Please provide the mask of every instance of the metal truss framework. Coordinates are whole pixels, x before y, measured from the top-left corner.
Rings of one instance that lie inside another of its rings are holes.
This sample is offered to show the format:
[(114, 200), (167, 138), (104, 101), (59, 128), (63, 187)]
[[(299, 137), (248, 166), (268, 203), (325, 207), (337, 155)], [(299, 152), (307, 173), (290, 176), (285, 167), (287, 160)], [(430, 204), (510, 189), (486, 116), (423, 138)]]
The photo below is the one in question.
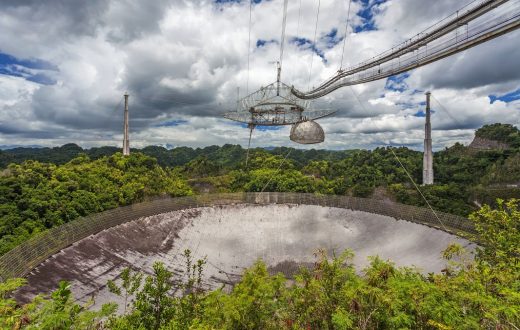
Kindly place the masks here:
[(240, 100), (238, 109), (224, 114), (225, 118), (255, 126), (271, 126), (290, 125), (307, 120), (312, 120), (324, 117), (332, 114), (336, 111), (330, 110), (318, 110), (312, 109), (310, 101), (302, 100), (291, 93), (291, 87), (281, 82), (275, 82), (265, 87), (263, 87)]

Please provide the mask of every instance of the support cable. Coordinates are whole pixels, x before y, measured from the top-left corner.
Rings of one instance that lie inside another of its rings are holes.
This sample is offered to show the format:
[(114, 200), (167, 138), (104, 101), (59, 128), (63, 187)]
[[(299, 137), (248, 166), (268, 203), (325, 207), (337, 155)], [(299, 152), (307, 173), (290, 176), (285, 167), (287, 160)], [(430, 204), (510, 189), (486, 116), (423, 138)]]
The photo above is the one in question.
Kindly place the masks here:
[(340, 67), (338, 71), (341, 71), (343, 67), (344, 54), (345, 52), (346, 41), (348, 34), (348, 30), (350, 19), (350, 12), (352, 0), (349, 0), (348, 8), (347, 13), (347, 18), (346, 23), (344, 36), (343, 43), (342, 55), (341, 58)]
[[(314, 39), (313, 44), (314, 48), (316, 48), (317, 33), (317, 29), (319, 20), (319, 16), (320, 10), (321, 0), (318, 0), (318, 4), (317, 11), (315, 27)], [(308, 88), (310, 91), (310, 86), (312, 71), (314, 54), (313, 52), (311, 55), (311, 60), (309, 74), (308, 84)]]
[(120, 97), (119, 102), (111, 111), (110, 114), (113, 114), (120, 106), (123, 100), (123, 97)]
[[(433, 209), (428, 201), (418, 186), (415, 182), (413, 178), (408, 171), (394, 151), (392, 146), (390, 146), (390, 150), (411, 181), (414, 186), (430, 209), (433, 213), (435, 217), (445, 231), (449, 232), (442, 221), (440, 219), (434, 209)], [(354, 89), (350, 88), (352, 92), (356, 97), (356, 98), (364, 110), (366, 111), (366, 109), (363, 104), (360, 100), (357, 95), (353, 90)]]
[(248, 145), (247, 149), (246, 156), (245, 168), (247, 169), (248, 165), (248, 161), (250, 149), (250, 147), (252, 136), (253, 131), (256, 125), (250, 124), (250, 131)]
[(293, 149), (289, 149), (289, 151), (284, 158), (276, 170), (274, 174), (270, 177), (268, 181), (262, 189), (261, 192), (265, 192), (264, 191), (269, 184), (272, 180), (272, 179), (279, 171), (282, 165), (283, 165), (290, 154), (292, 150)]
[(302, 0), (299, 1), (299, 2), (298, 19), (296, 35), (296, 37), (298, 37), (300, 29), (301, 12), (302, 2)]
[(355, 97), (358, 102), (362, 108), (365, 112), (366, 114), (368, 111), (367, 109), (361, 101), (358, 94), (356, 93), (352, 87), (353, 86), (349, 86), (350, 90)]
[(240, 97), (240, 87), (237, 87), (237, 96), (236, 105), (236, 109), (237, 113), (239, 111)]
[(279, 60), (277, 66), (277, 97), (278, 95), (279, 97), (280, 93), (281, 72), (282, 68), (283, 56), (285, 40), (286, 20), (287, 18), (287, 10), (288, 0), (284, 0), (283, 15), (282, 26), (282, 30), (280, 44), (280, 55)]
[(246, 91), (246, 95), (250, 94), (249, 93), (249, 86), (250, 66), (250, 59), (251, 39), (251, 34), (252, 14), (252, 6), (253, 0), (250, 0), (249, 5), (249, 25), (248, 30), (249, 28), (248, 35), (248, 48), (247, 67), (247, 74)]
[(283, 59), (284, 48), (285, 38), (286, 23), (287, 19), (287, 14), (288, 0), (284, 0), (283, 14), (282, 27), (282, 31), (280, 45), (280, 56), (279, 58), (280, 68), (282, 67)]
[(427, 205), (433, 213), (435, 217), (441, 225), (443, 229), (447, 232), (450, 232), (445, 226), (443, 222), (440, 219), (437, 214), (428, 201), (410, 174), (394, 151), (392, 146), (390, 146), (390, 150), (411, 181)]
[(438, 101), (432, 93), (431, 96), (436, 102), (444, 111), (459, 127), (463, 127), (463, 124), (458, 121), (442, 104)]

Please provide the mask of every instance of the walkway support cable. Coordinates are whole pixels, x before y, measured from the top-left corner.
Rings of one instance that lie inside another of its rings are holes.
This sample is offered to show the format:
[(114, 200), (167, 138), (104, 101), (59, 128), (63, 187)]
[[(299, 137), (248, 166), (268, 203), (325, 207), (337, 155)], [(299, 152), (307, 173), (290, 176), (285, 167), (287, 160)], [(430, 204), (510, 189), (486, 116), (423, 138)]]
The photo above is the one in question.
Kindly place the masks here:
[(297, 29), (296, 33), (296, 37), (298, 37), (300, 29), (301, 12), (302, 2), (302, 0), (299, 0), (299, 4), (298, 17)]
[(406, 168), (402, 163), (399, 158), (393, 150), (393, 147), (389, 147), (390, 150), (411, 181), (413, 185), (414, 185), (416, 189), (422, 197), (425, 202), (434, 215), (437, 220), (441, 225), (444, 230), (444, 231), (448, 232), (448, 230), (440, 219), (436, 212), (432, 207), (422, 192), (419, 188)]
[(253, 131), (255, 127), (255, 125), (251, 124), (249, 126), (250, 131), (246, 156), (245, 168), (247, 169), (248, 165), (249, 151), (250, 153), (250, 147)]
[(342, 54), (341, 59), (339, 71), (341, 71), (343, 67), (344, 54), (345, 52), (346, 41), (348, 34), (348, 30), (350, 19), (350, 13), (352, 0), (349, 0), (347, 12), (347, 17), (343, 42)]
[(285, 38), (286, 23), (287, 13), (288, 0), (284, 0), (283, 15), (282, 24), (282, 28), (280, 44), (280, 53), (279, 60), (277, 63), (277, 96), (280, 96), (281, 74), (284, 48)]
[(246, 91), (246, 95), (250, 94), (249, 93), (249, 87), (250, 67), (250, 59), (251, 39), (251, 34), (252, 14), (252, 6), (253, 0), (249, 0), (249, 18), (248, 37), (248, 48), (247, 67), (247, 74)]
[[(318, 0), (318, 4), (317, 11), (314, 36), (313, 46), (317, 49), (316, 47), (317, 35), (317, 31), (319, 19), (319, 15), (320, 11), (321, 0)], [(310, 89), (310, 84), (311, 80), (313, 63), (314, 53), (312, 53), (311, 56), (311, 60), (309, 73), (308, 84), (308, 89)]]
[[(424, 195), (418, 186), (415, 181), (406, 168), (402, 163), (400, 159), (394, 151), (392, 146), (389, 147), (389, 148), (393, 155), (395, 157), (399, 164), (403, 169), (410, 180), (423, 199), (434, 215), (437, 220), (445, 231), (448, 231), (444, 224), (440, 219), (435, 211), (431, 206), (429, 202)], [(361, 101), (358, 96), (353, 89), (352, 86), (349, 86), (351, 91), (365, 112), (367, 112), (367, 110), (363, 103)]]
[(444, 105), (440, 103), (438, 99), (437, 100), (433, 94), (431, 94), (431, 96), (436, 102), (444, 111), (459, 127), (463, 127), (463, 124), (454, 117), (447, 109), (447, 108), (443, 106)]
[(284, 46), (285, 40), (285, 32), (286, 28), (287, 14), (288, 0), (284, 0), (283, 14), (282, 27), (281, 37), (280, 48), (280, 58), (279, 56), (280, 67), (282, 67), (283, 61)]

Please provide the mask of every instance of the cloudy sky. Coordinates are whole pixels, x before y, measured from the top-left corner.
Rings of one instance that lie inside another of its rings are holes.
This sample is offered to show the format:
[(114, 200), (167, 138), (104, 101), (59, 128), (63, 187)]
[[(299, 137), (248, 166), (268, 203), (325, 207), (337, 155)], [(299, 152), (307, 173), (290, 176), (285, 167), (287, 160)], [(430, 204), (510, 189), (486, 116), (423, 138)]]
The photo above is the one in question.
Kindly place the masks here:
[[(251, 41), (249, 48), (249, 1), (209, 0), (75, 0), (1, 0), (0, 5), (0, 145), (31, 145), (54, 146), (72, 142), (83, 146), (122, 145), (122, 96), (126, 90), (130, 94), (131, 146), (161, 145), (166, 146), (202, 146), (227, 143), (247, 145), (248, 129), (222, 118), (223, 112), (236, 109), (237, 87), (242, 95), (276, 80), (276, 62), (279, 56), (283, 0), (254, 0), (252, 11)], [(422, 148), (424, 92), (430, 89), (434, 96), (432, 121), (435, 150), (457, 142), (468, 143), (472, 138), (474, 129), (484, 124), (498, 122), (519, 124), (520, 118), (520, 30), (454, 56), (396, 77), (338, 90), (315, 103), (315, 107), (338, 109), (337, 115), (320, 121), (326, 132), (326, 143), (312, 147), (333, 149), (372, 148), (383, 145), (404, 145), (418, 149)], [(317, 85), (340, 68), (347, 14), (348, 0), (321, 0), (316, 41), (314, 44), (318, 0), (289, 0), (283, 73), (283, 81), (304, 90), (310, 85)], [(434, 2), (423, 0), (357, 0), (353, 1), (342, 67), (348, 67), (388, 49), (455, 11), (470, 1), (439, 0)], [(299, 146), (288, 139), (289, 127), (257, 131), (253, 135), (253, 146)]]

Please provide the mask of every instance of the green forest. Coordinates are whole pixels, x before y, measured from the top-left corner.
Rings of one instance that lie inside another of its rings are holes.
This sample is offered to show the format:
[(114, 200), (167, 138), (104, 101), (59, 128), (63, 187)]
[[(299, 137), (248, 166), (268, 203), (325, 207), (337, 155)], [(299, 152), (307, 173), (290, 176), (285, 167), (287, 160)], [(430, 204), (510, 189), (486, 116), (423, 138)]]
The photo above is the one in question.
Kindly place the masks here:
[[(89, 214), (141, 201), (159, 195), (181, 196), (203, 193), (249, 191), (253, 192), (270, 191), (346, 195), (390, 200), (410, 205), (427, 206), (407, 175), (406, 170), (418, 185), (422, 180), (422, 153), (404, 147), (338, 151), (274, 148), (269, 150), (258, 148), (251, 150), (247, 168), (245, 164), (246, 150), (237, 145), (212, 146), (196, 149), (181, 147), (170, 150), (155, 146), (132, 151), (130, 157), (123, 157), (115, 147), (85, 149), (70, 144), (50, 149), (20, 148), (2, 151), (0, 157), (3, 167), (0, 173), (0, 255), (39, 232)], [(494, 205), (497, 198), (507, 199), (520, 196), (520, 146), (501, 150), (474, 150), (459, 143), (435, 153), (434, 160), (435, 184), (421, 187), (421, 191), (434, 209), (466, 217), (484, 204)], [(476, 134), (504, 140), (513, 141), (520, 135), (516, 126), (496, 124), (482, 127)]]
[[(330, 258), (328, 251), (317, 251), (315, 269), (302, 271), (295, 279), (269, 274), (261, 260), (246, 272), (230, 294), (222, 291), (206, 292), (200, 291), (200, 278), (206, 260), (191, 260), (190, 251), (186, 251), (186, 281), (173, 287), (173, 273), (158, 262), (154, 267), (154, 274), (144, 275), (126, 269), (117, 283), (107, 283), (114, 293), (134, 297), (123, 315), (117, 315), (113, 304), (106, 305), (97, 312), (75, 303), (68, 284), (64, 282), (50, 296), (39, 296), (28, 305), (19, 306), (10, 298), (13, 290), (24, 284), (24, 279), (12, 279), (0, 284), (0, 323), (4, 328), (25, 329), (284, 329), (473, 329), (478, 328), (515, 329), (520, 323), (520, 246), (518, 198), (520, 194), (520, 131), (512, 125), (493, 124), (478, 129), (475, 136), (505, 143), (509, 147), (495, 150), (480, 150), (457, 144), (434, 153), (435, 184), (419, 188), (434, 209), (467, 217), (475, 222), (483, 246), (473, 262), (459, 246), (448, 246), (444, 254), (448, 265), (442, 274), (422, 275), (417, 269), (397, 267), (389, 261), (374, 258), (370, 266), (360, 273), (354, 270), (350, 250)], [(0, 151), (0, 256), (40, 232), (83, 216), (165, 195), (176, 196), (217, 192), (262, 191), (298, 192), (343, 195), (389, 200), (410, 205), (427, 206), (412, 181), (420, 185), (422, 178), (422, 153), (405, 147), (337, 151), (323, 150), (302, 150), (287, 148), (251, 149), (246, 167), (246, 150), (237, 145), (212, 146), (203, 148), (178, 147), (170, 150), (156, 146), (133, 150), (126, 158), (114, 147), (83, 149), (73, 143), (55, 148), (17, 148)], [(181, 297), (170, 294), (174, 291), (187, 293)]]

